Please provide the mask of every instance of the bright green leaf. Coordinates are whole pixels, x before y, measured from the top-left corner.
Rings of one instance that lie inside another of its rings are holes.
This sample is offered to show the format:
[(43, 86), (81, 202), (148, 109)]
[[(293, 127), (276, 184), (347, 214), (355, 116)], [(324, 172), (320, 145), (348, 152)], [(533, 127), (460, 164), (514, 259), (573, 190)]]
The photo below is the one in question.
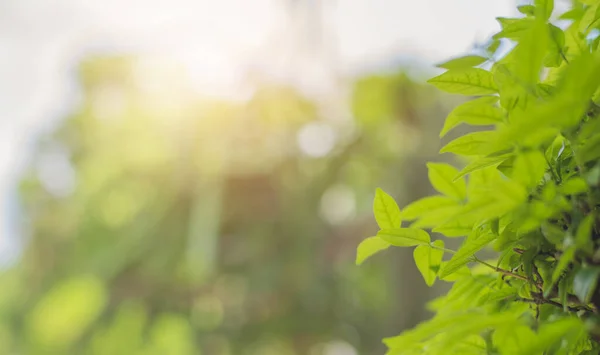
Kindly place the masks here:
[(380, 230), (376, 235), (392, 245), (402, 247), (407, 247), (426, 244), (430, 244), (430, 238), (429, 234), (425, 231), (421, 229), (413, 228), (398, 228), (394, 229), (388, 229)]
[(513, 179), (527, 188), (532, 188), (537, 186), (543, 178), (547, 168), (547, 163), (544, 154), (537, 150), (525, 152), (517, 155), (513, 167)]
[(560, 193), (567, 195), (577, 195), (586, 192), (589, 188), (586, 181), (583, 178), (576, 176), (564, 182), (560, 187)]
[(552, 14), (554, 7), (554, 0), (535, 0), (534, 3), (536, 16), (540, 17), (544, 21), (549, 19)]
[(600, 24), (600, 3), (595, 3), (587, 8), (579, 24), (579, 31), (584, 34), (588, 32), (592, 29), (596, 27)]
[(475, 234), (468, 238), (466, 240), (464, 244), (444, 266), (440, 272), (440, 278), (443, 278), (453, 273), (471, 261), (475, 253), (483, 248), (497, 237), (491, 233), (485, 233), (481, 234), (474, 232)]
[(453, 153), (459, 155), (473, 156), (474, 155), (486, 155), (491, 153), (495, 150), (490, 145), (496, 138), (496, 131), (480, 131), (469, 133), (453, 140), (440, 149), (440, 153)]
[(487, 58), (476, 55), (468, 55), (452, 59), (445, 62), (437, 65), (437, 67), (441, 68), (450, 69), (464, 69), (474, 67), (479, 65), (487, 61)]
[(492, 74), (484, 69), (476, 68), (468, 68), (470, 69), (450, 70), (427, 81), (438, 88), (447, 92), (466, 95), (487, 95), (496, 93), (499, 90), (494, 82)]
[(533, 16), (535, 11), (535, 6), (531, 5), (522, 5), (517, 7), (518, 11), (523, 14), (529, 16)]
[(453, 207), (457, 206), (457, 202), (454, 199), (443, 196), (435, 195), (437, 196), (430, 196), (419, 199), (406, 206), (402, 212), (402, 218), (409, 220), (413, 220), (429, 213), (435, 212), (441, 208), (449, 207)]
[(368, 258), (378, 252), (389, 248), (391, 244), (376, 236), (364, 239), (358, 246), (357, 249), (356, 261), (356, 265), (360, 265)]
[(399, 228), (401, 224), (401, 212), (395, 200), (381, 189), (377, 188), (373, 205), (373, 209), (376, 221), (380, 228), (381, 229), (386, 229)]
[(458, 170), (449, 164), (441, 163), (430, 163), (427, 163), (429, 180), (434, 188), (439, 192), (447, 196), (462, 200), (466, 198), (466, 183), (463, 178), (462, 180), (453, 181), (454, 177), (458, 174)]
[(479, 170), (498, 165), (506, 160), (512, 156), (512, 154), (503, 154), (503, 155), (479, 158), (475, 160), (470, 163), (457, 174), (454, 178), (454, 180), (459, 179), (466, 175)]
[(469, 101), (458, 106), (449, 114), (445, 121), (444, 126), (439, 136), (442, 137), (449, 131), (463, 122), (470, 125), (489, 125), (496, 124), (503, 121), (504, 115), (501, 109), (495, 105), (498, 101), (498, 96), (485, 96)]
[[(436, 276), (440, 268), (444, 252), (443, 250), (434, 248), (428, 245), (419, 245), (414, 249), (413, 256), (417, 267), (421, 274), (422, 274), (425, 281), (428, 286), (432, 286), (434, 284)], [(444, 248), (444, 242), (441, 240), (436, 240), (431, 244), (439, 248)]]

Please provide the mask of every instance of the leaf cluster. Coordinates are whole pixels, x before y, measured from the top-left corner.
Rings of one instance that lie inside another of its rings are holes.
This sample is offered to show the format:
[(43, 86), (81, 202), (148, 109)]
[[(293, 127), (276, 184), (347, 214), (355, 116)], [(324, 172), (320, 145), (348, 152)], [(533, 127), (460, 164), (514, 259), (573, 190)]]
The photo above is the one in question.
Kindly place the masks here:
[[(600, 35), (600, 0), (576, 0), (565, 13), (555, 14), (553, 0), (536, 0), (517, 9), (523, 16), (516, 18), (498, 18), (501, 28), (479, 53), (469, 54), (440, 64), (446, 71), (428, 81), (443, 91), (472, 97), (448, 114), (440, 138), (462, 123), (480, 128), (450, 141), (439, 151), (467, 158), (468, 164), (460, 169), (445, 163), (428, 162), (430, 184), (439, 193), (413, 202), (401, 209), (390, 195), (377, 188), (374, 203), (374, 214), (380, 229), (376, 235), (366, 239), (358, 246), (356, 263), (360, 264), (373, 254), (391, 247), (414, 247), (414, 261), (429, 287), (437, 280), (453, 283), (450, 292), (430, 304), (435, 317), (395, 337), (384, 339), (389, 354), (596, 354), (600, 351), (600, 289), (597, 284), (600, 277), (600, 112)], [(458, 250), (445, 249), (444, 238), (432, 240), (432, 235), (463, 239)], [(513, 48), (502, 56), (498, 50), (501, 43)]]

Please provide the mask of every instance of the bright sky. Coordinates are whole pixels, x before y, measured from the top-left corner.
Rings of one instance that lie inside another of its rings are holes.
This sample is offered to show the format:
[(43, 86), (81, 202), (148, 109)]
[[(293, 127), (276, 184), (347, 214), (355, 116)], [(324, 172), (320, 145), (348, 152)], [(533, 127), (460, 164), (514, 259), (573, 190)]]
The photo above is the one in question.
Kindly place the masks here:
[[(100, 1), (64, 0), (3, 0), (0, 4), (0, 191), (0, 234), (0, 247), (12, 233), (8, 225), (9, 197), (36, 135), (48, 128), (77, 102), (78, 95), (72, 74), (78, 60), (91, 51), (118, 50), (169, 53), (186, 63), (198, 89), (204, 93), (226, 97), (240, 94), (239, 79), (246, 68), (257, 68), (274, 76), (317, 90), (327, 84), (326, 77), (334, 72), (338, 75), (376, 66), (404, 55), (421, 57), (427, 65), (464, 52), (476, 41), (484, 40), (498, 28), (494, 17), (514, 15), (515, 0), (104, 0)], [(319, 37), (318, 12), (313, 11), (318, 4), (322, 5), (323, 38)], [(301, 2), (308, 4), (302, 8), (294, 8), (292, 17), (284, 6)], [(307, 40), (302, 28), (312, 29)], [(301, 51), (312, 47), (312, 52)]]

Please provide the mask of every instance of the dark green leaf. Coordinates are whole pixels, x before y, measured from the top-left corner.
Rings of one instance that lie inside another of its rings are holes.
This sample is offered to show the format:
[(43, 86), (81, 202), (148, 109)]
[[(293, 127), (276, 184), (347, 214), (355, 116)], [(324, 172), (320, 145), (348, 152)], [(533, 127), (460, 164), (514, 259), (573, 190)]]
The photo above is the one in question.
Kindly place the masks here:
[(577, 272), (573, 281), (573, 290), (575, 295), (584, 303), (588, 303), (596, 287), (599, 275), (600, 275), (600, 267), (583, 267)]

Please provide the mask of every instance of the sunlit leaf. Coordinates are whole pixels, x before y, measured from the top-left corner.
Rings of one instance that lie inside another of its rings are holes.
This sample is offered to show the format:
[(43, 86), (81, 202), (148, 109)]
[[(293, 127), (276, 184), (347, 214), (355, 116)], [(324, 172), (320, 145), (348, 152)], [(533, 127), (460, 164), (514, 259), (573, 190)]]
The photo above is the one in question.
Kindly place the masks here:
[(381, 189), (377, 188), (374, 200), (373, 207), (375, 218), (381, 230), (382, 229), (386, 229), (399, 228), (401, 224), (401, 215), (399, 207), (393, 198)]
[(364, 239), (358, 246), (355, 263), (358, 265), (362, 264), (366, 259), (378, 252), (389, 248), (391, 244), (376, 236)]
[(491, 153), (495, 150), (490, 147), (490, 142), (493, 142), (496, 138), (496, 131), (479, 131), (475, 132), (469, 133), (453, 140), (440, 149), (440, 153), (453, 153), (459, 155), (464, 155), (468, 156), (477, 155), (486, 155)]
[[(444, 252), (443, 250), (434, 248), (428, 245), (419, 245), (414, 249), (413, 256), (417, 267), (428, 286), (432, 286), (434, 283), (441, 264)], [(444, 242), (441, 240), (437, 240), (432, 243), (435, 247), (444, 248)]]
[(466, 95), (487, 95), (496, 93), (498, 89), (494, 82), (492, 74), (485, 70), (478, 68), (468, 68), (470, 69), (450, 70), (438, 76), (428, 80), (428, 82), (447, 92)]
[(504, 115), (501, 109), (495, 105), (498, 101), (498, 97), (494, 96), (486, 96), (469, 101), (454, 108), (445, 121), (443, 129), (441, 130), (440, 137), (443, 137), (448, 131), (462, 123), (465, 123), (471, 125), (492, 125), (503, 121)]
[(464, 69), (474, 67), (479, 65), (487, 61), (487, 58), (476, 55), (468, 55), (452, 59), (437, 65), (437, 67), (448, 69)]
[(524, 152), (518, 155), (517, 156), (514, 163), (513, 174), (513, 178), (527, 188), (533, 188), (539, 184), (544, 176), (547, 168), (547, 163), (543, 153), (537, 150), (531, 150), (533, 151)]
[(453, 255), (451, 259), (443, 267), (440, 272), (440, 278), (443, 278), (453, 273), (468, 263), (472, 261), (472, 258), (475, 253), (483, 248), (497, 237), (497, 236), (491, 233), (486, 233), (482, 234), (475, 234), (471, 237), (466, 239), (465, 244), (461, 246), (457, 253)]
[(462, 200), (466, 197), (466, 181), (462, 180), (453, 181), (453, 178), (458, 174), (458, 170), (449, 164), (441, 163), (433, 163), (427, 163), (429, 180), (434, 188), (439, 192), (447, 196)]
[(407, 247), (426, 244), (430, 244), (430, 237), (428, 233), (421, 229), (413, 228), (398, 228), (394, 229), (388, 229), (380, 230), (376, 235), (392, 245), (402, 247)]
[(405, 207), (402, 211), (402, 218), (409, 220), (413, 220), (438, 209), (446, 207), (453, 207), (457, 206), (457, 202), (454, 199), (444, 196), (435, 195), (437, 196), (430, 196), (422, 198), (413, 202)]

